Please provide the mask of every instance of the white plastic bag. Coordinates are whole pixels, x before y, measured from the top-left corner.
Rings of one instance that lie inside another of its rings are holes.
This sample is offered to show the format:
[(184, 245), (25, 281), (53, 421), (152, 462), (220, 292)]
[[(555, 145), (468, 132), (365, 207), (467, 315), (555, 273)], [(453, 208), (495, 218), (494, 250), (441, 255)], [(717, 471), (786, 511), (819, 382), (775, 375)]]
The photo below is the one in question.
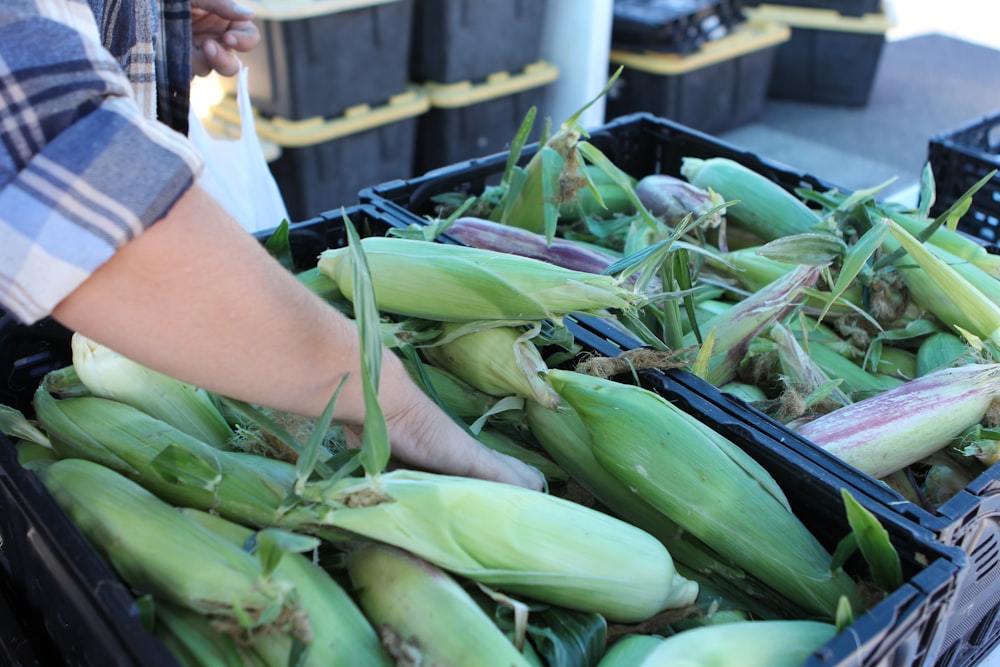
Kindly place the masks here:
[(236, 140), (212, 137), (192, 107), (189, 116), (189, 138), (204, 157), (205, 169), (198, 183), (210, 194), (249, 232), (272, 229), (288, 218), (284, 200), (269, 168), (255, 130), (254, 118), (247, 85), (247, 68), (241, 64), (237, 77), (237, 100), (240, 118), (240, 138)]

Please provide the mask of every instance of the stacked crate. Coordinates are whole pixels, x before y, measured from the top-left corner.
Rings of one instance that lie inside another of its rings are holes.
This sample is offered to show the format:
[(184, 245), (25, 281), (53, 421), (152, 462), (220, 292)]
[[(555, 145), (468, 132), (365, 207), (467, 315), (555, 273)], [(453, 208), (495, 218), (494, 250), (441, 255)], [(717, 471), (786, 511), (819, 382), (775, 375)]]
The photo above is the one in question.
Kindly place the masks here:
[(793, 2), (761, 3), (746, 10), (749, 17), (784, 24), (791, 29), (790, 39), (779, 47), (775, 56), (768, 94), (772, 98), (854, 107), (866, 106), (870, 96), (888, 31), (892, 25), (890, 13), (885, 9), (881, 0), (853, 0), (845, 3), (832, 0), (806, 0)]
[(752, 121), (763, 109), (776, 48), (790, 37), (786, 26), (763, 21), (746, 22), (740, 0), (695, 0), (681, 3), (650, 0), (616, 0), (612, 34), (611, 73), (623, 69), (607, 100), (607, 118), (647, 111), (708, 133), (719, 133)]
[[(259, 136), (277, 144), (282, 152), (270, 165), (292, 219), (305, 219), (319, 211), (356, 203), (358, 191), (372, 182), (411, 174), (416, 138), (416, 119), (428, 109), (423, 93), (409, 84), (409, 54), (415, 0), (327, 0), (288, 2), (263, 2), (250, 0), (244, 4), (253, 9), (262, 40), (256, 48), (240, 57), (248, 69), (249, 96), (258, 116), (255, 120)], [(225, 121), (238, 122), (238, 113), (231, 98), (212, 110)]]
[(505, 150), (531, 108), (541, 105), (547, 85), (558, 78), (558, 68), (540, 59), (542, 26), (547, 4), (542, 0), (490, 0), (415, 0), (409, 77), (427, 94), (430, 110), (418, 119), (417, 144), (414, 171), (420, 173), (455, 162)]

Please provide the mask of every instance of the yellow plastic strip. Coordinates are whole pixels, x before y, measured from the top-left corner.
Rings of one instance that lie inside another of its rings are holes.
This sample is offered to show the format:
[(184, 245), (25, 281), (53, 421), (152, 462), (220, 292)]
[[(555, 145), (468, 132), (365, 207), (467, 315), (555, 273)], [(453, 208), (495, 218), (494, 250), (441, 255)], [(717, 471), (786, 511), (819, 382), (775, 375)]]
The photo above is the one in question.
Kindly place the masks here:
[(842, 15), (835, 10), (781, 5), (761, 4), (756, 7), (749, 7), (744, 10), (747, 17), (752, 20), (772, 21), (785, 24), (793, 28), (799, 28), (874, 34), (884, 34), (894, 26), (895, 22), (891, 14), (887, 12), (866, 14), (859, 16)]
[(269, 0), (265, 1), (257, 0), (239, 0), (241, 4), (253, 10), (256, 18), (279, 21), (300, 20), (336, 13), (366, 8), (400, 0)]
[(427, 93), (431, 107), (444, 108), (463, 107), (518, 93), (545, 85), (557, 79), (560, 73), (557, 65), (544, 61), (538, 61), (525, 67), (520, 73), (514, 74), (505, 71), (492, 74), (483, 82), (478, 84), (467, 81), (445, 84), (430, 82), (424, 84), (423, 89)]
[[(349, 109), (341, 116), (331, 119), (317, 117), (300, 120), (277, 118), (261, 118), (255, 109), (255, 123), (258, 136), (286, 148), (306, 147), (355, 134), (425, 113), (429, 108), (429, 100), (421, 90), (415, 88), (394, 97), (386, 105), (375, 107), (361, 105)], [(235, 100), (228, 95), (221, 103), (211, 108), (211, 113), (229, 122), (239, 124), (239, 113)]]
[(610, 61), (614, 64), (637, 70), (660, 75), (679, 75), (765, 49), (789, 41), (792, 30), (784, 24), (772, 22), (748, 21), (739, 25), (726, 37), (704, 44), (697, 52), (690, 54), (637, 53), (618, 50), (611, 50)]

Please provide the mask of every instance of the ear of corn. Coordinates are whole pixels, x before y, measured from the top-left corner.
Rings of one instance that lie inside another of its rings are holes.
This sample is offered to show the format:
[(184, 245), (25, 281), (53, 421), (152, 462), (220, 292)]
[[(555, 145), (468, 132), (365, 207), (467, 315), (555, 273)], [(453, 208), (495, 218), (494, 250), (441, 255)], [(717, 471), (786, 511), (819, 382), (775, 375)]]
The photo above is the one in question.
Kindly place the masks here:
[(218, 632), (211, 627), (211, 622), (206, 616), (182, 607), (157, 600), (155, 607), (155, 623), (152, 633), (161, 640), (183, 667), (200, 667), (208, 665), (215, 667), (269, 667), (258, 660), (251, 649), (239, 646), (230, 636)]
[(798, 426), (796, 431), (858, 469), (876, 478), (880, 478), (915, 462), (942, 448), (953, 438), (980, 421), (996, 396), (1000, 395), (1000, 364), (967, 364), (962, 366), (940, 370), (822, 416)]
[(621, 638), (607, 650), (598, 663), (597, 667), (634, 667), (639, 664), (655, 650), (663, 642), (663, 637), (659, 636), (643, 634), (632, 634)]
[(147, 368), (78, 333), (74, 333), (71, 340), (73, 366), (78, 376), (92, 395), (115, 400), (128, 404), (164, 421), (217, 448), (225, 448), (233, 432), (223, 415), (206, 391)]
[(739, 200), (727, 209), (726, 217), (729, 222), (746, 228), (762, 239), (768, 241), (787, 236), (811, 232), (821, 219), (797, 197), (766, 177), (730, 159), (721, 157), (706, 159), (687, 157), (682, 160), (681, 174), (691, 183), (705, 190), (716, 192), (725, 200)]
[[(963, 265), (969, 271), (969, 265), (958, 264), (953, 267), (917, 240), (897, 224), (890, 222), (890, 229), (899, 246), (885, 243), (887, 251), (900, 246), (906, 251), (907, 255), (896, 261), (895, 266), (902, 274), (909, 290), (913, 293), (918, 302), (933, 313), (943, 322), (952, 327), (958, 326), (996, 344), (1000, 344), (1000, 306), (983, 293), (977, 283), (969, 281), (958, 267)], [(990, 288), (998, 287), (996, 278), (988, 277), (977, 281)]]
[(44, 470), (42, 477), (44, 484), (82, 532), (127, 583), (141, 591), (211, 617), (217, 628), (223, 628), (240, 638), (268, 628), (283, 632), (306, 632), (308, 625), (302, 626), (293, 583), (277, 576), (265, 576), (255, 558), (202, 527), (137, 484), (107, 467), (80, 459), (66, 459), (53, 463)]
[(216, 510), (234, 521), (260, 526), (279, 524), (296, 520), (296, 511), (283, 512), (284, 502), (295, 482), (296, 474), (294, 464), (259, 456), (218, 450), (129, 405), (97, 397), (84, 397), (57, 400), (41, 389), (35, 393), (34, 406), (37, 419), (49, 435), (58, 456), (82, 458), (103, 464), (131, 478), (162, 498), (176, 505)]
[[(787, 315), (800, 301), (805, 288), (814, 284), (823, 268), (816, 266), (797, 266), (780, 278), (772, 282), (724, 312), (699, 325), (704, 334), (715, 330), (715, 338), (705, 380), (718, 387), (735, 378), (737, 370), (753, 340)], [(694, 345), (697, 341), (693, 332), (684, 337), (684, 345)]]
[[(668, 549), (679, 571), (686, 577), (699, 582), (699, 604), (707, 607), (703, 600), (717, 595), (735, 600), (738, 605), (750, 609), (760, 618), (781, 618), (796, 611), (788, 609), (765, 591), (765, 587), (732, 562), (724, 558), (682, 527), (646, 502), (630, 488), (602, 466), (595, 457), (590, 435), (582, 420), (571, 408), (564, 406), (557, 412), (531, 402), (527, 402), (525, 408), (530, 429), (544, 449), (569, 473), (570, 478), (577, 482), (608, 510), (659, 539)], [(711, 592), (706, 587), (706, 582), (710, 582)]]
[[(288, 580), (295, 585), (298, 606), (308, 619), (312, 635), (297, 667), (353, 667), (357, 665), (390, 667), (393, 663), (383, 649), (374, 628), (351, 597), (327, 572), (301, 553), (285, 553), (275, 568), (276, 575)], [(201, 510), (183, 509), (183, 514), (234, 546), (243, 548), (255, 538), (255, 531)], [(261, 637), (252, 648), (267, 664), (285, 665), (292, 648), (292, 637), (285, 635)]]
[(463, 667), (474, 664), (486, 667), (528, 667), (529, 663), (500, 629), (458, 582), (441, 569), (405, 551), (382, 544), (369, 544), (349, 553), (347, 560), (348, 573), (361, 606), (373, 625), (379, 628), (383, 643), (400, 664), (436, 665), (442, 667)]
[(474, 217), (461, 217), (449, 224), (445, 230), (448, 235), (470, 246), (527, 257), (554, 264), (565, 268), (589, 273), (600, 274), (619, 258), (610, 252), (579, 242), (555, 237), (549, 243), (544, 235), (520, 228)]
[[(843, 571), (831, 572), (831, 556), (792, 512), (773, 478), (738, 447), (651, 391), (570, 371), (551, 370), (547, 377), (566, 402), (578, 413), (590, 432), (596, 457), (600, 464), (650, 504), (709, 546), (808, 612), (833, 618), (841, 597), (845, 597), (858, 609), (862, 608), (853, 583)], [(773, 538), (781, 534), (780, 544)]]
[[(675, 226), (688, 215), (692, 214), (696, 217), (701, 214), (709, 212), (719, 204), (723, 203), (719, 197), (682, 179), (666, 174), (650, 174), (639, 180), (635, 188), (635, 194), (651, 214), (660, 219), (668, 225)], [(712, 214), (705, 222), (706, 227), (715, 227), (722, 223), (725, 208)]]
[(337, 505), (323, 518), (330, 525), (405, 549), (448, 571), (496, 587), (504, 591), (577, 610), (598, 612), (615, 621), (636, 623), (662, 610), (689, 605), (697, 596), (697, 585), (678, 575), (668, 551), (656, 538), (624, 521), (560, 498), (502, 483), (396, 469), (375, 479), (345, 480), (334, 485), (326, 500)]
[(434, 364), (447, 370), (479, 390), (496, 397), (513, 395), (538, 401), (553, 408), (558, 406), (559, 398), (540, 375), (548, 368), (530, 337), (531, 332), (523, 333), (511, 326), (496, 326), (478, 327), (471, 330), (456, 323), (442, 323), (442, 343), (421, 348), (424, 355)]
[[(367, 237), (361, 242), (369, 267), (379, 310), (383, 312), (438, 321), (513, 320), (560, 319), (571, 313), (601, 315), (605, 309), (629, 308), (640, 298), (609, 276), (574, 271), (525, 257), (469, 247), (389, 237)], [(350, 255), (342, 248), (324, 251), (318, 262), (319, 269), (334, 280), (346, 298), (353, 298)]]
[(836, 626), (827, 623), (805, 620), (739, 622), (705, 626), (684, 631), (666, 638), (641, 662), (635, 663), (639, 667), (801, 667), (811, 654), (836, 635)]
[[(422, 364), (421, 368), (433, 392), (449, 410), (459, 418), (476, 420), (490, 410), (496, 402), (497, 398), (477, 389), (451, 372), (437, 366), (426, 364)], [(416, 364), (408, 360), (403, 362), (412, 378), (421, 383), (421, 376), (417, 369)]]

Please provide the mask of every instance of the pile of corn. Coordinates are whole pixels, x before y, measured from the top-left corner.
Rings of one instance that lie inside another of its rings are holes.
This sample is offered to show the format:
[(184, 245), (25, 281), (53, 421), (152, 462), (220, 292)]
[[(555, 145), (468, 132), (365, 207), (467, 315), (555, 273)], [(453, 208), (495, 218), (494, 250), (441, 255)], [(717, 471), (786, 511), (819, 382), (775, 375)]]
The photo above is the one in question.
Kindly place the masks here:
[[(954, 228), (968, 207), (975, 187), (936, 220), (928, 217), (934, 190), (929, 172), (917, 208), (878, 202), (879, 187), (851, 194), (800, 189), (794, 195), (760, 174), (726, 158), (684, 158), (681, 174), (624, 174), (567, 123), (522, 169), (509, 160), (505, 187), (468, 200), (440, 196), (440, 215), (420, 231), (426, 239), (443, 233), (474, 246), (521, 254), (568, 267), (613, 275), (646, 297), (632, 310), (617, 310), (609, 317), (635, 344), (662, 354), (609, 360), (606, 373), (623, 372), (635, 366), (683, 367), (779, 421), (862, 472), (884, 481), (906, 498), (929, 509), (939, 507), (1000, 458), (1000, 414), (995, 399), (1000, 391), (1000, 258)], [(524, 185), (548, 179), (550, 187)]]
[[(336, 424), (302, 419), (231, 401), (151, 371), (80, 335), (73, 337), (73, 366), (49, 374), (35, 394), (33, 419), (0, 419), (20, 450), (22, 463), (36, 471), (71, 518), (128, 585), (153, 604), (152, 630), (184, 665), (556, 665), (689, 664), (691, 642), (699, 645), (699, 664), (749, 664), (745, 652), (732, 650), (731, 641), (747, 642), (762, 665), (797, 665), (902, 581), (849, 577), (795, 513), (773, 477), (739, 447), (649, 390), (583, 374), (570, 366), (580, 347), (557, 325), (567, 315), (646, 307), (646, 297), (613, 279), (495, 252), (398, 238), (368, 237), (351, 248), (331, 249), (320, 256), (317, 269), (333, 283), (330, 299), (358, 299), (351, 279), (361, 250), (379, 309), (378, 331), (433, 397), (483, 442), (530, 462), (546, 474), (548, 492), (400, 468), (359, 472), (356, 453), (345, 449)], [(414, 272), (432, 270), (435, 289), (455, 299), (392, 298), (393, 286), (414, 282)]]

